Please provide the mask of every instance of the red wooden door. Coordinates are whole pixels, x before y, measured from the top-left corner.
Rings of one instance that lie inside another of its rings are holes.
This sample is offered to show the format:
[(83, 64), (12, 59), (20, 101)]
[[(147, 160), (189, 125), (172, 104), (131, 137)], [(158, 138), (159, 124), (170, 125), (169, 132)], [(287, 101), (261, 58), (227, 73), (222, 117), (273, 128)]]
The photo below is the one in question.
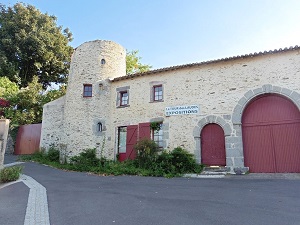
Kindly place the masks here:
[(220, 126), (216, 124), (208, 124), (202, 129), (201, 136), (201, 152), (202, 164), (209, 166), (225, 166), (226, 164), (225, 142), (225, 138), (223, 129)]
[(249, 104), (243, 113), (242, 124), (243, 141), (245, 166), (249, 167), (250, 172), (269, 172), (273, 173), (278, 172), (300, 172), (300, 113), (297, 107), (291, 102), (283, 97), (275, 95), (264, 95)]
[(272, 131), (269, 126), (259, 126), (257, 127), (250, 126), (246, 127), (243, 127), (243, 143), (248, 145), (244, 147), (244, 158), (245, 166), (250, 167), (250, 172), (256, 172), (260, 171), (267, 172), (275, 172), (275, 166), (274, 164), (275, 160), (275, 156), (273, 152)]
[(126, 159), (134, 159), (136, 155), (134, 148), (135, 143), (136, 144), (138, 136), (138, 125), (129, 125), (131, 126), (127, 126), (127, 130), (126, 145)]
[(14, 153), (15, 154), (32, 154), (37, 151), (39, 150), (39, 145), (40, 141), (41, 131), (42, 124), (31, 124), (29, 125), (23, 125), (19, 127), (18, 131)]
[(274, 141), (274, 150), (275, 154), (276, 172), (281, 173), (293, 172), (297, 173), (300, 172), (300, 121), (293, 123), (281, 124), (272, 126), (272, 129)]
[(152, 138), (151, 137), (150, 123), (148, 122), (146, 123), (139, 123), (139, 138), (138, 138), (139, 140), (147, 138), (148, 139)]

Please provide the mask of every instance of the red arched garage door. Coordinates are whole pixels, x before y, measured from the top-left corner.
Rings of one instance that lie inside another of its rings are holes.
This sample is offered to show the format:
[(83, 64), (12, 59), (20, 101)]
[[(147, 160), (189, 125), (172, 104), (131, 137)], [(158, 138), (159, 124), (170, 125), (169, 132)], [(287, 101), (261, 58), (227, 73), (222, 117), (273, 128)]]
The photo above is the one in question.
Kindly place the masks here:
[(273, 173), (296, 172), (300, 172), (300, 113), (297, 107), (289, 100), (283, 97), (275, 95), (263, 95), (256, 99), (247, 106), (243, 114), (242, 123), (243, 142), (244, 152), (245, 166), (249, 167), (250, 172), (268, 172)]
[(218, 125), (216, 124), (208, 124), (202, 129), (201, 134), (201, 154), (202, 164), (209, 166), (225, 166), (226, 164), (225, 143), (225, 138), (223, 129)]

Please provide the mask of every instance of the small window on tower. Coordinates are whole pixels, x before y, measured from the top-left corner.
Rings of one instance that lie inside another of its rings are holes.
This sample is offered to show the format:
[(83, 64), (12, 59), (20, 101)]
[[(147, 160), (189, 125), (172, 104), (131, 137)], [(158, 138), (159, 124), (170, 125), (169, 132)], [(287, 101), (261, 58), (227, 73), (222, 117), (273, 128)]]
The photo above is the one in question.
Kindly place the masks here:
[(83, 97), (92, 97), (92, 84), (84, 84), (83, 95)]
[(105, 63), (105, 59), (102, 59), (101, 62), (102, 65), (106, 64)]

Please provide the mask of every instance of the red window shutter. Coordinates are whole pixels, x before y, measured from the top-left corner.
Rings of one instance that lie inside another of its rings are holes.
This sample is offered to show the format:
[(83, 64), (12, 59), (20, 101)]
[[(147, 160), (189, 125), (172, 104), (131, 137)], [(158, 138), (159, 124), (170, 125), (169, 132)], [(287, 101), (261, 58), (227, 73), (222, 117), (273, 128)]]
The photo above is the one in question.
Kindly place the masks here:
[(136, 144), (138, 136), (138, 125), (129, 125), (131, 126), (127, 126), (127, 130), (126, 145), (126, 159), (133, 159), (137, 156), (136, 155), (134, 148), (135, 143)]
[(151, 134), (150, 123), (148, 122), (146, 123), (140, 123), (139, 126), (139, 134), (138, 136), (139, 140), (146, 139), (151, 139)]

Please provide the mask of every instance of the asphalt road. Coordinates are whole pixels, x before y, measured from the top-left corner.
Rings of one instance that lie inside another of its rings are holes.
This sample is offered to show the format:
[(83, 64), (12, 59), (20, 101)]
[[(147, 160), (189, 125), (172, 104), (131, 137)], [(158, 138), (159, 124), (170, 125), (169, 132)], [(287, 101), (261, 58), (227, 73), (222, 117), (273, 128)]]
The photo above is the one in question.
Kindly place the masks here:
[[(108, 225), (112, 224), (133, 225), (191, 225), (195, 224), (212, 225), (222, 225), (226, 224), (233, 225), (300, 225), (300, 180), (276, 179), (259, 179), (231, 178), (215, 179), (175, 178), (171, 179), (147, 177), (128, 176), (106, 177), (74, 172), (68, 172), (33, 163), (24, 163), (24, 174), (30, 176), (46, 187), (47, 191), (51, 225)], [(14, 189), (20, 189), (20, 194), (27, 195), (22, 184), (15, 184), (0, 190), (0, 218), (3, 211), (3, 205), (1, 201), (1, 196), (8, 195)], [(15, 205), (17, 214), (24, 219), (23, 210), (19, 207), (24, 204), (22, 198), (18, 197), (22, 203)]]
[(0, 190), (0, 224), (3, 225), (20, 225), (24, 224), (25, 214), (28, 199), (29, 189), (21, 182), (20, 182), (7, 187)]

